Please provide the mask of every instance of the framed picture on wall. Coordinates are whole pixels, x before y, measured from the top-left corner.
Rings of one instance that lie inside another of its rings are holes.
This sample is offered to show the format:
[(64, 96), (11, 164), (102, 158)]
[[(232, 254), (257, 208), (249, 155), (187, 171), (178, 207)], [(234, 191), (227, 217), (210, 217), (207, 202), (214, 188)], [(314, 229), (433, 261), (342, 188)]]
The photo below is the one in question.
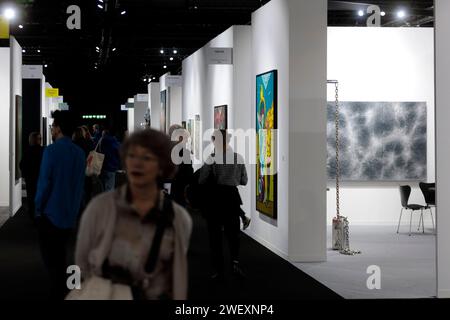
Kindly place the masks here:
[(273, 70), (256, 76), (256, 164), (256, 208), (259, 212), (268, 216), (273, 219), (277, 219), (277, 177), (276, 158), (277, 154), (276, 139), (275, 135), (277, 127), (277, 112), (278, 108), (277, 101), (277, 70)]
[(160, 130), (165, 133), (167, 132), (166, 130), (166, 126), (167, 116), (166, 118), (167, 112), (167, 90), (165, 90), (160, 93), (160, 101), (161, 105), (160, 116)]
[(21, 173), (19, 165), (22, 158), (22, 102), (22, 97), (16, 94), (15, 99), (16, 124), (15, 137), (15, 183), (18, 184), (21, 177)]
[(214, 129), (224, 130), (228, 129), (227, 114), (227, 105), (221, 105), (223, 106), (218, 106), (214, 107)]

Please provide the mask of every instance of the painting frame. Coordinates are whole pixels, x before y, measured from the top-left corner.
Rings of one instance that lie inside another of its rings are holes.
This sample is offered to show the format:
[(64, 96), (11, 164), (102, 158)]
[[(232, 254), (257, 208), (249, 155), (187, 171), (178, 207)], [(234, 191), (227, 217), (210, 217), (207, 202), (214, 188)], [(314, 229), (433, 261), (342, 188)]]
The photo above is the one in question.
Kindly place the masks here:
[(227, 130), (228, 128), (228, 105), (220, 105), (214, 107), (214, 129), (223, 130)]
[[(278, 175), (275, 168), (275, 174), (261, 174), (261, 170), (265, 170), (272, 165), (271, 171), (277, 166), (277, 157), (278, 149), (276, 143), (276, 131), (278, 128), (278, 70), (274, 69), (269, 71), (256, 75), (255, 97), (256, 103), (255, 112), (256, 144), (256, 156), (255, 175), (256, 185), (255, 192), (256, 210), (274, 220), (278, 220)], [(260, 154), (265, 153), (264, 159), (262, 162)], [(269, 107), (267, 107), (266, 99), (268, 100)], [(260, 140), (265, 140), (262, 145)], [(261, 129), (267, 129), (262, 133)], [(263, 162), (269, 161), (269, 165)], [(275, 133), (275, 136), (271, 133)]]

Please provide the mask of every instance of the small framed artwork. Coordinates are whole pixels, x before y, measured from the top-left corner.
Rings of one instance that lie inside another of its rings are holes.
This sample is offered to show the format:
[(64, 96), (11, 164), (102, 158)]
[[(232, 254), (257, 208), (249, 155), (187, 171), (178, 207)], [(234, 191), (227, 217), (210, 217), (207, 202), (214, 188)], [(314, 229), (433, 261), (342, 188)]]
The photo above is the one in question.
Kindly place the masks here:
[(221, 105), (223, 106), (218, 106), (214, 107), (214, 129), (224, 130), (228, 129), (227, 120), (227, 105)]

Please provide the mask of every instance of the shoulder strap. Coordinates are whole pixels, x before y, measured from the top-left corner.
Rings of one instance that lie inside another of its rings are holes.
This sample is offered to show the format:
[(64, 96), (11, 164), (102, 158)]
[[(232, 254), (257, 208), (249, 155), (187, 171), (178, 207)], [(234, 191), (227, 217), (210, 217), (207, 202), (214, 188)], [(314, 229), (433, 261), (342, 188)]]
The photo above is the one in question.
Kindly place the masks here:
[(156, 229), (149, 255), (147, 261), (145, 265), (145, 269), (146, 273), (151, 273), (154, 271), (159, 254), (160, 249), (163, 236), (166, 228), (170, 223), (172, 219), (173, 215), (173, 205), (171, 201), (168, 197), (164, 196), (164, 200), (162, 214), (158, 220)]

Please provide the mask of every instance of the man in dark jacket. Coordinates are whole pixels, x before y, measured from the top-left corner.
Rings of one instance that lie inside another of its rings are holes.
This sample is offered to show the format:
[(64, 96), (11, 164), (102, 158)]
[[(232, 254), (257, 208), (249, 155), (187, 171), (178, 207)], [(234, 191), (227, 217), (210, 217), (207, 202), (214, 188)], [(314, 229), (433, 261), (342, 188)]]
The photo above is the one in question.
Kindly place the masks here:
[(41, 144), (42, 139), (40, 134), (37, 132), (32, 132), (29, 136), (29, 146), (24, 151), (23, 157), (20, 162), (20, 169), (25, 180), (26, 186), (27, 197), (28, 213), (34, 222), (34, 218), (35, 209), (34, 202), (41, 163), (44, 149)]
[(116, 138), (112, 133), (110, 127), (106, 127), (100, 140), (99, 145), (99, 152), (104, 154), (105, 156), (103, 163), (102, 171), (100, 177), (103, 187), (103, 191), (112, 191), (115, 187), (115, 181), (116, 171), (120, 169), (120, 144)]

